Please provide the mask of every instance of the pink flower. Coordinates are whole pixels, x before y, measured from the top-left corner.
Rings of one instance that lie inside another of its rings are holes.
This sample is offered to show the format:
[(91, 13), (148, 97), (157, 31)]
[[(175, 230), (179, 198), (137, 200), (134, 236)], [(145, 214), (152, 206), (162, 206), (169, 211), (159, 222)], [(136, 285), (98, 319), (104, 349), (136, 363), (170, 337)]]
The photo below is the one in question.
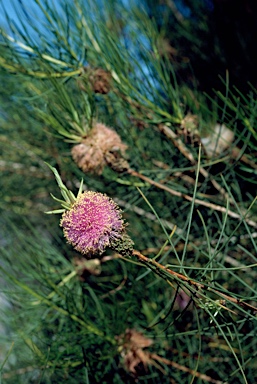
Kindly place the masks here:
[(83, 254), (91, 255), (96, 254), (102, 254), (107, 247), (110, 247), (122, 238), (125, 226), (121, 215), (121, 211), (114, 201), (104, 194), (96, 192), (88, 191), (79, 195), (77, 199), (70, 209), (64, 212), (60, 224), (63, 227), (64, 235), (69, 243), (73, 245), (75, 249)]

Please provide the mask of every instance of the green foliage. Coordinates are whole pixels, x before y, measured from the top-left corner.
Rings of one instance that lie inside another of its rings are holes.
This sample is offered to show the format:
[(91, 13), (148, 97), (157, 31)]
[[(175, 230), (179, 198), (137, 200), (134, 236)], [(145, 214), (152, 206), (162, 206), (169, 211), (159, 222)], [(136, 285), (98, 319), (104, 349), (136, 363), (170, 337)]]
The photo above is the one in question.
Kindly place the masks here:
[[(216, 92), (216, 99), (210, 99), (197, 89), (190, 89), (189, 84), (178, 85), (174, 65), (167, 54), (160, 51), (160, 42), (166, 32), (143, 8), (132, 4), (129, 9), (120, 2), (67, 1), (56, 5), (46, 0), (34, 0), (32, 11), (16, 6), (20, 22), (19, 26), (5, 13), (7, 26), (1, 30), (0, 65), (1, 69), (0, 160), (1, 259), (0, 263), (1, 295), (4, 304), (1, 309), (0, 379), (7, 383), (131, 383), (137, 381), (144, 383), (256, 383), (256, 307), (257, 297), (256, 274), (256, 230), (257, 226), (256, 191), (256, 91), (254, 86), (248, 95), (228, 87), (226, 93)], [(135, 244), (133, 255), (129, 260), (108, 250), (101, 258), (86, 260), (65, 243), (57, 215), (44, 215), (58, 208), (51, 195), (59, 202), (61, 197), (54, 176), (45, 163), (57, 169), (72, 198), (82, 187), (83, 177), (86, 189), (105, 193), (114, 199), (123, 210), (129, 233)], [(71, 151), (75, 144), (84, 144), (92, 132), (96, 121), (113, 128), (128, 147), (124, 159), (116, 147), (107, 153), (129, 163), (129, 168), (119, 173), (110, 159), (100, 174), (84, 174), (72, 158)], [(111, 78), (110, 90), (96, 93), (94, 70), (100, 69)], [(224, 133), (213, 133), (219, 119), (234, 135), (233, 140), (218, 150), (218, 142)], [(206, 137), (214, 140), (214, 152), (210, 155), (203, 144)]]

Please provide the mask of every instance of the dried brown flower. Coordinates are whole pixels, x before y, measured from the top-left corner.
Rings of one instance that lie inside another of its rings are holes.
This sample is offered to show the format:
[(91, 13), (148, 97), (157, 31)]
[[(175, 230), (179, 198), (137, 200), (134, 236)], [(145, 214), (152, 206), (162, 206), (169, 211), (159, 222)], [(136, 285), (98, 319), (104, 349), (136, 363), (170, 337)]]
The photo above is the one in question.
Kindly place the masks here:
[(110, 72), (105, 70), (101, 68), (98, 68), (84, 67), (81, 75), (78, 80), (78, 84), (81, 90), (85, 91), (86, 92), (88, 88), (86, 87), (90, 86), (90, 87), (94, 93), (105, 94), (106, 94), (110, 91), (111, 87), (111, 83), (112, 77)]
[(166, 367), (172, 367), (179, 370), (190, 374), (204, 381), (219, 384), (221, 384), (221, 381), (215, 380), (211, 377), (203, 373), (197, 371), (186, 366), (179, 364), (164, 357), (160, 356), (154, 352), (151, 352), (144, 349), (153, 345), (153, 340), (145, 337), (143, 334), (133, 329), (127, 329), (124, 334), (117, 337), (118, 342), (119, 346), (119, 351), (123, 359), (123, 365), (126, 370), (133, 376), (135, 382), (138, 382), (138, 376), (142, 373), (142, 369), (147, 372), (147, 367), (150, 365), (154, 366), (157, 369), (164, 375), (168, 374)]
[(127, 161), (122, 157), (127, 147), (121, 140), (120, 136), (115, 131), (101, 123), (96, 123), (86, 138), (81, 143), (74, 146), (71, 152), (75, 162), (85, 173), (89, 172), (94, 173), (101, 174), (105, 166), (107, 165), (118, 172), (122, 172), (129, 168)]
[(133, 329), (127, 329), (125, 333), (117, 337), (120, 347), (121, 355), (123, 359), (123, 363), (126, 370), (134, 375), (137, 375), (137, 368), (141, 363), (145, 369), (147, 369), (147, 365), (152, 364), (150, 355), (148, 351), (144, 351), (144, 349), (152, 345), (153, 343), (152, 339), (147, 338), (141, 333)]

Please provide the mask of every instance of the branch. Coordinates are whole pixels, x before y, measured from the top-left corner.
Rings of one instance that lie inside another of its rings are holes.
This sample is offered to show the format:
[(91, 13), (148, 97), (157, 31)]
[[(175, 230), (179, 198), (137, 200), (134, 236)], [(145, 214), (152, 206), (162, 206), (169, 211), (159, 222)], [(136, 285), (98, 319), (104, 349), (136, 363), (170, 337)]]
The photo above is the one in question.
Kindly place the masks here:
[[(244, 215), (242, 215), (238, 214), (233, 211), (230, 210), (225, 207), (218, 205), (202, 200), (196, 198), (196, 199), (188, 195), (181, 192), (175, 190), (157, 182), (143, 175), (142, 174), (131, 169), (129, 169), (128, 172), (131, 175), (141, 179), (158, 188), (164, 190), (173, 195), (179, 197), (183, 198), (191, 202), (194, 201), (195, 204), (198, 204), (226, 214), (231, 217), (238, 219), (242, 219)], [(255, 221), (248, 219), (245, 216), (244, 219), (251, 227), (257, 228), (257, 224)]]
[[(137, 257), (143, 264), (147, 266), (152, 270), (155, 270), (150, 266), (152, 266), (158, 270), (166, 272), (169, 275), (176, 279), (181, 280), (185, 282), (194, 287), (197, 291), (204, 290), (210, 292), (222, 297), (224, 299), (241, 307), (252, 311), (255, 313), (257, 312), (257, 308), (251, 305), (231, 296), (224, 293), (216, 289), (193, 280), (186, 276), (180, 273), (178, 273), (164, 266), (153, 259), (152, 258), (148, 258), (140, 253), (139, 251), (135, 250), (133, 252), (133, 256)], [(225, 309), (227, 307), (221, 306)]]

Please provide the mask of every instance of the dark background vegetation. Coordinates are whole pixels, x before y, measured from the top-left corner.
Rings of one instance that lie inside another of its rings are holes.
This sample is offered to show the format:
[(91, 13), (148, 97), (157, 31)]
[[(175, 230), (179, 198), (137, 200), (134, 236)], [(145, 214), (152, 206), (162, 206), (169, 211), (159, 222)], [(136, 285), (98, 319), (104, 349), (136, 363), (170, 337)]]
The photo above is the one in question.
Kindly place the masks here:
[(256, 21), (257, 13), (257, 3), (253, 0), (218, 0), (172, 1), (146, 0), (149, 16), (155, 20), (164, 40), (163, 49), (167, 51), (172, 62), (179, 82), (184, 83), (203, 92), (213, 95), (213, 90), (224, 90), (220, 78), (225, 79), (227, 71), (230, 81), (230, 85), (236, 87), (246, 94), (250, 89), (249, 82), (256, 88), (257, 80), (256, 66), (257, 62), (256, 51), (257, 25)]

